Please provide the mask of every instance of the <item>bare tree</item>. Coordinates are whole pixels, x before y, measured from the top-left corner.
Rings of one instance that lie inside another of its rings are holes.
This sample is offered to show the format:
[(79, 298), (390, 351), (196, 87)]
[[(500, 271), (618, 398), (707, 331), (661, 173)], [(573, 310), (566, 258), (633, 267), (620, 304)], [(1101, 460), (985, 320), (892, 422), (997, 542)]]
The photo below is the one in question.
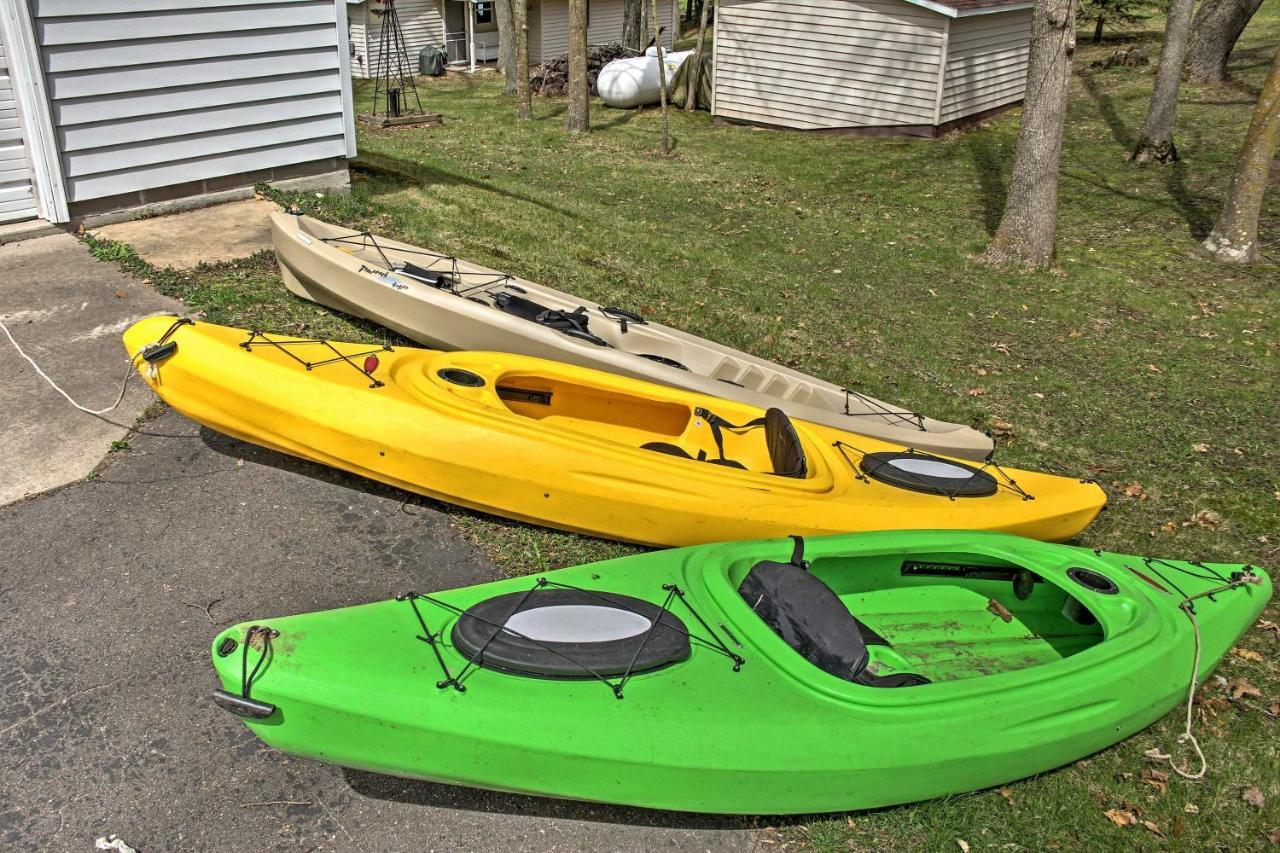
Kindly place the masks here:
[(684, 107), (686, 111), (692, 111), (696, 108), (705, 34), (709, 12), (713, 0), (702, 0), (701, 7), (698, 33), (694, 53), (689, 60), (692, 64), (688, 78), (688, 92)]
[(493, 0), (499, 36), (499, 55), (498, 59), (499, 69), (504, 75), (503, 95), (514, 95), (517, 87), (516, 62), (516, 42), (513, 15), (513, 0)]
[(515, 32), (516, 116), (518, 120), (528, 120), (532, 118), (531, 95), (529, 80), (529, 66), (527, 8), (526, 0), (512, 0), (513, 28)]
[(1047, 266), (1053, 260), (1060, 158), (1072, 62), (1075, 49), (1075, 0), (1036, 0), (1033, 12), (1027, 85), (1006, 204), (999, 226), (980, 260), (990, 264), (1012, 263), (1030, 268)]
[(1253, 262), (1257, 256), (1257, 227), (1272, 162), (1280, 145), (1280, 51), (1278, 49), (1261, 93), (1242, 147), (1237, 166), (1220, 218), (1204, 243), (1205, 248), (1220, 261), (1244, 264)]
[(569, 0), (568, 65), (566, 127), (568, 131), (585, 133), (590, 131), (589, 120), (589, 84), (587, 70), (587, 0)]
[(1262, 0), (1204, 0), (1195, 15), (1188, 44), (1186, 65), (1188, 78), (1192, 83), (1223, 83), (1227, 78), (1227, 62), (1236, 42), (1247, 24), (1260, 7)]
[(1163, 163), (1175, 162), (1178, 158), (1173, 136), (1178, 96), (1191, 22), (1194, 0), (1170, 0), (1162, 50), (1147, 116), (1138, 142), (1130, 156), (1131, 161), (1138, 163), (1154, 162)]
[(643, 50), (646, 35), (644, 0), (623, 0), (623, 24), (621, 41), (623, 48), (639, 53)]
[(660, 120), (661, 130), (660, 153), (664, 157), (669, 154), (669, 140), (667, 106), (667, 83), (664, 51), (661, 39), (663, 28), (660, 24), (658, 12), (657, 0), (650, 0), (650, 23), (653, 41), (655, 46), (658, 66), (660, 89)]

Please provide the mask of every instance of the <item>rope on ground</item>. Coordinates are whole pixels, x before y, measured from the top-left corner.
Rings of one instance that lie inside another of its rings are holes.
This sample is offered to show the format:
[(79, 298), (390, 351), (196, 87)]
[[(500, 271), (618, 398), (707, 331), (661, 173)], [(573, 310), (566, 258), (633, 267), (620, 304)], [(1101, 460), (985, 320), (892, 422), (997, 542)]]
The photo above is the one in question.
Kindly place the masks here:
[(107, 414), (117, 408), (121, 403), (127, 390), (128, 383), (134, 371), (134, 363), (136, 355), (131, 359), (121, 385), (120, 391), (116, 400), (111, 406), (100, 409), (90, 409), (76, 401), (51, 378), (41, 368), (22, 348), (15, 339), (7, 326), (0, 320), (0, 328), (18, 353), (23, 358), (29, 363), (38, 375), (42, 378), (74, 407), (79, 410), (88, 414), (96, 416)]
[(1186, 706), (1186, 718), (1184, 730), (1177, 740), (1179, 744), (1191, 743), (1200, 765), (1198, 772), (1191, 773), (1178, 766), (1172, 756), (1162, 754), (1158, 757), (1167, 759), (1172, 769), (1182, 777), (1191, 780), (1203, 779), (1208, 770), (1208, 763), (1198, 740), (1193, 733), (1194, 701), (1202, 653), (1202, 640), (1194, 608), (1191, 604), (1194, 600), (1230, 590), (1246, 584), (1259, 584), (1262, 580), (1250, 571), (1246, 571), (1243, 575), (1224, 584), (1184, 598), (1178, 607), (1185, 613), (1192, 624), (1195, 642), (1195, 650)]

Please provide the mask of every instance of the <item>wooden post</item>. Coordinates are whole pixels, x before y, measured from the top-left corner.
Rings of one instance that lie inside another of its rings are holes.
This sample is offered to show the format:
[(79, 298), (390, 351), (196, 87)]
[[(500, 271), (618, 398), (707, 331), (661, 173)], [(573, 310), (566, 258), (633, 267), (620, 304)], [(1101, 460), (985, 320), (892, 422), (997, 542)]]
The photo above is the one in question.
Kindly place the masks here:
[(660, 25), (660, 19), (658, 13), (657, 0), (650, 0), (651, 18), (651, 30), (653, 35), (658, 65), (660, 88), (660, 117), (661, 131), (660, 154), (665, 157), (669, 154), (669, 143), (667, 105), (667, 85), (665, 67), (665, 60), (661, 37), (663, 29)]

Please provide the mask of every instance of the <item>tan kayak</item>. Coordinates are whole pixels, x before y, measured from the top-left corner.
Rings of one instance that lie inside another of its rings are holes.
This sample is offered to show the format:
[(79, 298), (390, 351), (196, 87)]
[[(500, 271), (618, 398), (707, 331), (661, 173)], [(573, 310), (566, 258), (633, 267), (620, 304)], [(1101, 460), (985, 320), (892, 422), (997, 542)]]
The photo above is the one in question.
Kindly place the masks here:
[(992, 450), (992, 439), (971, 427), (937, 420), (654, 322), (625, 309), (601, 305), (465, 261), (367, 233), (355, 232), (303, 216), (277, 212), (272, 214), (273, 242), (284, 282), (292, 293), (335, 309), (380, 323), (415, 341), (435, 348), (510, 352), (569, 363), (737, 401), (763, 409), (778, 407), (795, 419), (817, 423), (922, 450), (969, 459), (984, 459)]

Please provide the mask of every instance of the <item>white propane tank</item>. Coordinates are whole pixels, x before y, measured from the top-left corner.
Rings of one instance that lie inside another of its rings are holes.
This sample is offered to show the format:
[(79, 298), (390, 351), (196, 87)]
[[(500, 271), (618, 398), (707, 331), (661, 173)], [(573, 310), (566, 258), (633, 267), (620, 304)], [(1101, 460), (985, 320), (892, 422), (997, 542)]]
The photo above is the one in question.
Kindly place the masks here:
[[(656, 46), (646, 49), (645, 56), (617, 59), (604, 66), (598, 74), (596, 86), (599, 96), (608, 107), (629, 108), (658, 102), (661, 98)], [(692, 50), (675, 52), (665, 51), (663, 57), (668, 85), (685, 60), (693, 54)]]

